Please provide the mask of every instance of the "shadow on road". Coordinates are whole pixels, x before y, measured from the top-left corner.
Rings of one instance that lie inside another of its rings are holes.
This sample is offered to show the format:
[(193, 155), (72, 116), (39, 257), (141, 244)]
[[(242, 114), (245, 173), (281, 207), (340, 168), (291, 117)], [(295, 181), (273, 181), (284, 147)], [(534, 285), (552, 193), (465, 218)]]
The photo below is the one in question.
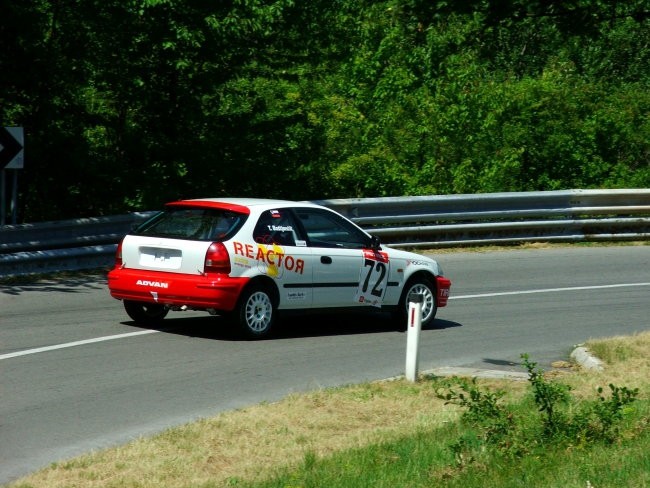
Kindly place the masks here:
[(41, 276), (32, 276), (0, 279), (0, 293), (10, 295), (19, 295), (23, 293), (35, 291), (46, 292), (77, 293), (82, 293), (91, 290), (103, 289), (106, 285), (106, 271), (98, 271), (94, 271), (85, 273), (81, 272), (61, 273), (55, 275)]
[[(346, 314), (314, 314), (295, 316), (279, 317), (270, 336), (261, 340), (280, 340), (317, 337), (383, 333), (398, 332), (405, 332), (404, 328), (395, 323), (390, 314), (384, 313), (350, 313)], [(246, 341), (224, 317), (215, 316), (193, 317), (178, 317), (168, 316), (161, 325), (155, 329), (167, 333), (208, 339), (230, 341)], [(422, 333), (463, 326), (456, 322), (436, 318), (431, 326), (424, 329)], [(122, 323), (135, 328), (143, 328), (130, 321)]]

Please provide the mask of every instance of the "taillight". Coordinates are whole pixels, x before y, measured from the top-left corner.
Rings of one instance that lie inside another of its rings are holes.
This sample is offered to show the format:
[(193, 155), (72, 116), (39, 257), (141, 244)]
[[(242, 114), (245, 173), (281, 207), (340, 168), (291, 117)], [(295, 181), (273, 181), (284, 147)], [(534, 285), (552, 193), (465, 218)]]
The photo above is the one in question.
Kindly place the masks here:
[(123, 263), (122, 256), (122, 245), (123, 241), (120, 241), (117, 247), (115, 258), (115, 267), (121, 267)]
[(212, 243), (208, 249), (205, 259), (204, 268), (204, 273), (210, 273), (229, 274), (231, 271), (230, 258), (227, 250), (223, 243)]

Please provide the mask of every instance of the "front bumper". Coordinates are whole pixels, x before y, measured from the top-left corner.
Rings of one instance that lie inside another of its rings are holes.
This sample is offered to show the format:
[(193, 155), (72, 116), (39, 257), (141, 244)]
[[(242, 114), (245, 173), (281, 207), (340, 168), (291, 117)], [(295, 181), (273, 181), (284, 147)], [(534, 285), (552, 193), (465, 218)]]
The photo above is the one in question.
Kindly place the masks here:
[(437, 307), (445, 307), (449, 298), (450, 293), (451, 281), (447, 278), (443, 276), (436, 276), (437, 287), (437, 291), (436, 302)]

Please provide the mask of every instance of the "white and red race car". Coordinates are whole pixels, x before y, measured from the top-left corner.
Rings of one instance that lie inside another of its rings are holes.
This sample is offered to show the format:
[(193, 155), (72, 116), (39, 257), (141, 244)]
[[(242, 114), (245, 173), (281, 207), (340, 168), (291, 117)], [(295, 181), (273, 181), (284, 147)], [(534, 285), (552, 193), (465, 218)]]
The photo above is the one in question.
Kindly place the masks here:
[(217, 315), (228, 315), (247, 338), (261, 338), (269, 333), (279, 311), (305, 312), (357, 308), (390, 310), (406, 325), (409, 294), (417, 293), (423, 296), (422, 325), (432, 323), (438, 308), (447, 304), (451, 284), (436, 261), (425, 256), (387, 247), (353, 223), (330, 209), (310, 203), (260, 199), (226, 198), (175, 201), (124, 238), (118, 247), (115, 266), (108, 274), (108, 285), (112, 297), (122, 300), (127, 314), (137, 323), (147, 326), (157, 325), (171, 310), (202, 310)]

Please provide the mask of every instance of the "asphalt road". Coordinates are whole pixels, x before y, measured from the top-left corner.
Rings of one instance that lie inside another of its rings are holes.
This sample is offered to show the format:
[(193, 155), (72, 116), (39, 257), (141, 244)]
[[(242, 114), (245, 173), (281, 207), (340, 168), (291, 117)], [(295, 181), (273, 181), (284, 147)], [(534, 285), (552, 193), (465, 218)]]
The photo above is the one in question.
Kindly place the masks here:
[[(390, 377), (404, 373), (406, 337), (384, 316), (315, 317), (285, 320), (272, 339), (255, 342), (241, 341), (228, 332), (220, 318), (194, 313), (170, 313), (162, 331), (139, 329), (129, 321), (119, 302), (109, 297), (103, 276), (96, 276), (27, 285), (0, 287), (0, 484), (54, 462), (96, 449), (111, 446), (201, 417), (263, 401), (273, 401), (293, 392)], [(574, 247), (539, 250), (441, 254), (437, 256), (453, 285), (449, 306), (440, 310), (433, 328), (423, 331), (420, 343), (420, 371), (442, 366), (460, 366), (523, 371), (519, 357), (524, 351), (544, 368), (556, 359), (566, 359), (573, 346), (590, 338), (627, 334), (650, 329), (650, 246), (633, 247)]]

